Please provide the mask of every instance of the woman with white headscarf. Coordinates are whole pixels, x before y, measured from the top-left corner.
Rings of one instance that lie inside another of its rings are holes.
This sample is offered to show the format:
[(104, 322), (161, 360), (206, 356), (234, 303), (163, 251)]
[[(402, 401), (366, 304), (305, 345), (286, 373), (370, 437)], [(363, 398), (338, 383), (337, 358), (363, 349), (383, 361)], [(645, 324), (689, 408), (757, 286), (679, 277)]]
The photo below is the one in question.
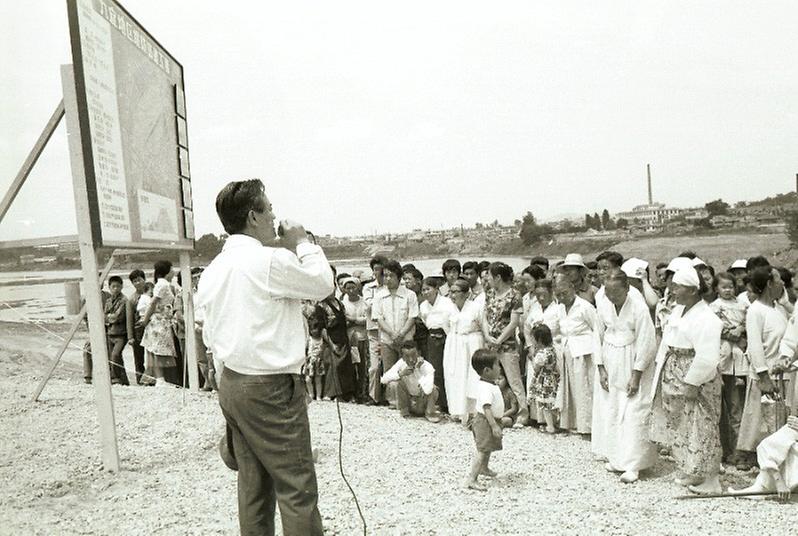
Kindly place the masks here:
[(720, 493), (721, 489), (718, 476), (722, 453), (719, 432), (721, 397), (721, 380), (718, 372), (722, 323), (702, 298), (707, 286), (692, 266), (686, 266), (677, 270), (672, 277), (671, 288), (676, 304), (663, 327), (663, 336), (658, 355), (653, 387), (653, 397), (649, 431), (651, 440), (670, 448), (680, 473), (675, 482), (696, 493)]

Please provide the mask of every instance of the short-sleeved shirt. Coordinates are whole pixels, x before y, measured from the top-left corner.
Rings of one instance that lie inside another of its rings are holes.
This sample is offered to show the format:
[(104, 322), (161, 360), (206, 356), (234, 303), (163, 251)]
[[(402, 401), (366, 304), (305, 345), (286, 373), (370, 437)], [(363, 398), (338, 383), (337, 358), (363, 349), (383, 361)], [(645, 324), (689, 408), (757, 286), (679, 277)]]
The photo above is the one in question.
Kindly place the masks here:
[[(519, 293), (513, 289), (509, 289), (499, 296), (492, 287), (485, 292), (485, 314), (491, 336), (498, 338), (510, 323), (513, 313), (521, 314), (523, 311), (522, 299)], [(500, 345), (499, 351), (506, 352), (511, 352), (515, 350), (517, 345), (514, 337), (510, 337)]]
[(484, 415), (484, 411), (483, 406), (490, 405), (491, 412), (494, 418), (499, 418), (504, 414), (505, 410), (504, 400), (499, 386), (493, 383), (480, 379), (477, 386), (476, 406), (477, 412)]
[[(393, 294), (385, 287), (380, 290), (375, 297), (372, 306), (372, 318), (375, 322), (381, 319), (395, 332), (401, 330), (405, 323), (410, 318), (417, 318), (419, 314), (418, 301), (416, 295), (405, 287), (399, 286)], [(413, 326), (405, 335), (404, 340), (412, 340), (415, 330)], [(380, 334), (382, 338), (382, 330)]]

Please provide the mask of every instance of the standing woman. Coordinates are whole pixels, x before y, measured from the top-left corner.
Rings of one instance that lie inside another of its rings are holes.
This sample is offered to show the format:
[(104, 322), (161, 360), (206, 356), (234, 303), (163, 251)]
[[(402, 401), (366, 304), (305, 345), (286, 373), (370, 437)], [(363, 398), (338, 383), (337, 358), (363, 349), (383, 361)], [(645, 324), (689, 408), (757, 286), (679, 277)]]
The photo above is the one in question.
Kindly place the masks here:
[(162, 260), (154, 263), (154, 282), (153, 297), (142, 321), (144, 332), (141, 345), (153, 355), (153, 374), (156, 379), (156, 386), (165, 386), (165, 371), (176, 367), (174, 340), (172, 330), (173, 308), (175, 297), (171, 284), (173, 274), (171, 261)]
[(776, 431), (773, 412), (766, 411), (762, 403), (762, 396), (773, 397), (777, 391), (771, 376), (772, 368), (778, 363), (780, 355), (780, 344), (787, 328), (788, 320), (786, 311), (777, 301), (785, 291), (777, 269), (764, 265), (753, 270), (750, 275), (750, 284), (758, 297), (748, 308), (746, 318), (747, 349), (750, 365), (749, 378), (742, 418), (740, 425), (737, 446), (738, 450), (755, 452), (759, 442), (767, 436)]
[(677, 302), (664, 326), (663, 337), (658, 354), (653, 387), (653, 397), (649, 431), (651, 440), (670, 448), (680, 474), (676, 482), (697, 493), (720, 493), (721, 489), (718, 476), (722, 454), (719, 430), (721, 403), (721, 381), (719, 371), (722, 323), (703, 299), (706, 289), (706, 283), (691, 266), (678, 269), (672, 277), (670, 288)]
[(470, 287), (466, 280), (457, 279), (450, 288), (450, 296), (455, 308), (449, 318), (449, 328), (444, 347), (443, 364), (445, 386), (448, 409), (451, 416), (456, 419), (460, 418), (466, 423), (469, 414), (475, 410), (474, 402), (480, 376), (471, 365), (471, 359), (475, 351), (484, 347), (484, 340), (481, 328), (481, 309), (478, 303), (468, 299)]
[[(535, 298), (525, 316), (523, 326), (524, 339), (526, 345), (527, 369), (527, 392), (529, 393), (535, 375), (531, 373), (531, 362), (537, 351), (535, 347), (535, 340), (532, 333), (535, 325), (541, 323), (546, 324), (551, 332), (553, 347), (557, 356), (557, 364), (558, 372), (562, 371), (562, 360), (561, 337), (559, 323), (559, 311), (558, 304), (554, 301), (553, 284), (551, 279), (543, 278), (535, 281), (533, 290)], [(528, 401), (531, 420), (541, 423), (545, 423), (545, 413), (538, 403), (528, 397)]]
[[(322, 336), (326, 344), (325, 352), (328, 357), (328, 368), (326, 376), (324, 391), (325, 397), (333, 398), (338, 397), (344, 400), (350, 400), (356, 393), (356, 387), (355, 368), (351, 358), (350, 344), (347, 329), (347, 322), (345, 309), (342, 303), (335, 296), (335, 288), (332, 293), (316, 304), (314, 315), (323, 327)], [(336, 270), (331, 266), (334, 276)]]
[[(434, 368), (434, 382), (439, 391), (439, 405), (442, 412), (449, 413), (446, 394), (445, 379), (444, 350), (448, 332), (450, 328), (450, 317), (458, 312), (453, 302), (447, 297), (440, 295), (438, 291), (438, 279), (428, 277), (423, 280), (421, 288), (422, 301), (419, 306), (419, 315), (428, 332), (427, 347), (425, 358)], [(450, 286), (450, 295), (455, 288)]]
[(593, 357), (596, 353), (601, 351), (601, 343), (600, 328), (595, 307), (584, 299), (576, 295), (576, 289), (567, 275), (562, 274), (557, 276), (554, 287), (555, 295), (559, 303), (559, 323), (563, 349), (560, 397), (560, 424), (561, 428), (583, 434), (590, 434), (592, 430), (592, 411), (595, 367)]
[(521, 294), (513, 288), (513, 269), (503, 262), (496, 262), (489, 265), (490, 279), (490, 288), (485, 291), (485, 301), (482, 327), (487, 347), (499, 352), (499, 359), (506, 378), (511, 389), (517, 398), (519, 409), (517, 422), (522, 426), (528, 424), (529, 417), (526, 399), (526, 389), (521, 375), (520, 356), (515, 335), (520, 323), (520, 318), (523, 311)]

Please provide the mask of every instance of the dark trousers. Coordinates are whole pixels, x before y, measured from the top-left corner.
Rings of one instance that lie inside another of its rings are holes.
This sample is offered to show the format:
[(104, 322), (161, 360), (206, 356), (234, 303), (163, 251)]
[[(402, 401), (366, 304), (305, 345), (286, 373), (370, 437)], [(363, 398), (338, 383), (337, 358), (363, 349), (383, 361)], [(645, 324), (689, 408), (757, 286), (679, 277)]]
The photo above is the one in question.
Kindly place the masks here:
[(719, 424), (721, 444), (724, 458), (730, 456), (735, 453), (746, 397), (746, 385), (747, 379), (743, 377), (738, 378), (743, 380), (741, 384), (737, 383), (738, 377), (725, 374), (721, 376), (722, 380), (721, 401), (721, 412)]
[(108, 352), (110, 364), (111, 380), (124, 385), (130, 385), (125, 368), (124, 369), (123, 353), (127, 340), (125, 336), (107, 335)]
[(426, 344), (427, 350), (426, 359), (435, 368), (434, 383), (440, 393), (439, 400), (439, 405), (442, 412), (448, 413), (444, 375), (443, 359), (446, 336), (443, 330), (431, 330)]
[(397, 388), (397, 408), (402, 416), (413, 415), (431, 415), (435, 413), (435, 404), (439, 397), (439, 390), (434, 386), (432, 392), (428, 395), (422, 393), (417, 396), (412, 396), (409, 391), (404, 381), (401, 379), (396, 382)]
[(299, 375), (243, 375), (225, 368), (219, 383), (219, 399), (221, 408), (232, 434), (234, 455), (238, 466), (238, 505), (241, 536), (254, 536), (273, 535), (275, 531), (275, 504), (279, 502), (283, 531), (286, 536), (320, 536), (324, 533), (317, 505), (318, 497), (316, 475), (312, 455), (304, 383)]
[(357, 380), (356, 396), (357, 400), (364, 402), (369, 399), (369, 364), (370, 360), (369, 349), (369, 343), (367, 339), (362, 341), (357, 341), (357, 348), (360, 355), (360, 362), (355, 365)]
[(145, 370), (145, 349), (141, 345), (141, 334), (137, 332), (135, 335), (135, 341), (132, 346), (134, 358), (134, 363), (136, 374), (136, 381), (139, 385), (141, 382), (141, 378)]

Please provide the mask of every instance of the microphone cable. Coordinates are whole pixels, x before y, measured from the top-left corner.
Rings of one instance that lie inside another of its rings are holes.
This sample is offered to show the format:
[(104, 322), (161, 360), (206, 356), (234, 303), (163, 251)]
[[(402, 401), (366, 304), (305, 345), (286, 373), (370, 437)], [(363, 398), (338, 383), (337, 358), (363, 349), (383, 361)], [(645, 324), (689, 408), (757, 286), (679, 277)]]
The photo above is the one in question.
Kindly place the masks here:
[(367, 536), (367, 526), (365, 518), (363, 514), (357, 497), (355, 492), (344, 474), (342, 462), (342, 448), (343, 426), (339, 401), (337, 397), (335, 401), (339, 423), (338, 454), (339, 470), (342, 478), (349, 490), (353, 498), (363, 526), (363, 535)]

